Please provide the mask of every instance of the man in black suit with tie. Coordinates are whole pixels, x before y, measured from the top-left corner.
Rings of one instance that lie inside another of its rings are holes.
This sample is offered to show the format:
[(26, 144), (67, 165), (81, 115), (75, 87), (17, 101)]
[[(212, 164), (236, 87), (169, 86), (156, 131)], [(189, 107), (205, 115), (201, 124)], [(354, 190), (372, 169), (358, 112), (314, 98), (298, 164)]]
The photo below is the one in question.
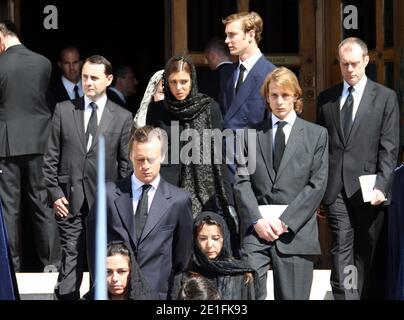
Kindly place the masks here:
[(54, 110), (56, 103), (58, 103), (67, 100), (71, 100), (79, 98), (84, 95), (81, 80), (81, 74), (82, 62), (79, 51), (75, 46), (68, 46), (61, 50), (58, 62), (58, 67), (60, 68), (61, 74), (49, 84), (49, 88), (48, 103), (52, 111)]
[[(146, 126), (137, 129), (133, 127), (129, 142), (130, 156), (134, 169), (134, 173), (122, 180), (107, 184), (107, 225), (108, 241), (119, 240), (130, 243), (140, 267), (154, 294), (154, 298), (164, 300), (169, 298), (175, 276), (180, 276), (190, 259), (193, 237), (192, 227), (193, 223), (190, 194), (165, 181), (160, 175), (160, 165), (163, 160), (167, 144), (166, 138), (161, 129)], [(90, 271), (93, 269), (95, 230), (95, 209), (94, 207), (87, 221), (88, 231)]]
[(128, 140), (132, 122), (132, 116), (129, 112), (107, 99), (106, 89), (112, 80), (112, 67), (109, 61), (102, 56), (96, 55), (86, 58), (82, 72), (82, 80), (85, 96), (81, 98), (57, 103), (52, 121), (52, 126), (44, 159), (44, 166), (43, 170), (48, 191), (56, 216), (62, 242), (62, 265), (55, 290), (55, 298), (62, 299), (80, 299), (79, 291), (86, 259), (85, 238), (85, 219), (95, 199), (97, 176), (97, 165), (98, 141), (101, 134), (105, 137), (105, 154), (106, 180), (111, 181), (124, 177), (130, 172), (131, 168), (128, 158)]
[(43, 155), (45, 151), (51, 117), (45, 98), (51, 71), (51, 62), (43, 56), (29, 50), (19, 41), (15, 25), (8, 21), (0, 22), (0, 170), (0, 195), (3, 201), (5, 221), (7, 228), (10, 249), (15, 271), (21, 272), (21, 209), (21, 197), (26, 198), (29, 206), (27, 212), (32, 213), (32, 228), (39, 259), (46, 271), (55, 271), (60, 259), (60, 244), (55, 221), (52, 212), (46, 203), (47, 195), (42, 173)]
[[(332, 262), (331, 285), (335, 299), (366, 299), (371, 281), (371, 275), (373, 271), (375, 251), (381, 231), (386, 207), (389, 201), (392, 173), (397, 163), (399, 144), (399, 107), (395, 92), (368, 79), (365, 74), (365, 69), (369, 61), (368, 49), (365, 43), (357, 38), (347, 38), (340, 43), (339, 48), (340, 68), (344, 82), (321, 93), (318, 98), (318, 123), (328, 129), (330, 144), (330, 166), (328, 184), (323, 203), (326, 207), (332, 236)], [(364, 202), (359, 181), (360, 175), (376, 175), (370, 202)]]
[(132, 95), (136, 94), (136, 87), (138, 82), (131, 67), (127, 65), (123, 65), (113, 69), (113, 74), (114, 78), (112, 84), (107, 90), (107, 95), (109, 99), (129, 111), (134, 115), (136, 114), (138, 106), (134, 107), (128, 104), (127, 98)]
[[(199, 92), (206, 94), (212, 98), (221, 105), (223, 92), (226, 85), (226, 81), (233, 71), (233, 64), (228, 46), (225, 44), (224, 40), (218, 37), (214, 37), (205, 45), (204, 54), (210, 71), (204, 72), (198, 72), (198, 86)], [(224, 113), (222, 109), (222, 114)]]
[[(235, 185), (235, 195), (241, 220), (242, 249), (250, 265), (257, 270), (260, 280), (260, 286), (256, 299), (265, 299), (267, 295), (266, 289), (268, 266), (272, 264), (274, 280), (274, 299), (288, 300), (293, 299), (309, 299), (313, 275), (314, 256), (320, 254), (320, 249), (316, 211), (324, 194), (327, 181), (328, 167), (328, 141), (327, 132), (324, 128), (304, 120), (297, 116), (296, 112), (302, 112), (302, 92), (297, 79), (293, 72), (281, 66), (267, 76), (261, 89), (262, 94), (266, 99), (272, 112), (269, 118), (253, 127), (245, 131), (244, 156), (248, 161), (248, 166), (240, 162), (237, 167)], [(260, 209), (261, 205), (283, 205), (288, 207), (274, 215), (274, 207), (270, 208), (268, 216), (261, 215)], [(253, 132), (252, 139), (247, 136)]]

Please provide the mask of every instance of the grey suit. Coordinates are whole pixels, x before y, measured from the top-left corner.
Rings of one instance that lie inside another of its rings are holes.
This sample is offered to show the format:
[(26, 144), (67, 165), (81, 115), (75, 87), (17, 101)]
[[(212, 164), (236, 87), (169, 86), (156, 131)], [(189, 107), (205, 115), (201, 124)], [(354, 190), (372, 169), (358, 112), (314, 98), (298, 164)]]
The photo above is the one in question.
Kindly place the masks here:
[(86, 141), (84, 129), (84, 97), (75, 100), (58, 103), (55, 109), (47, 150), (44, 157), (44, 166), (43, 170), (50, 200), (53, 204), (60, 197), (66, 197), (69, 203), (69, 215), (65, 218), (58, 218), (58, 223), (62, 244), (62, 266), (59, 276), (56, 292), (57, 298), (78, 298), (85, 258), (85, 237), (84, 220), (95, 199), (97, 176), (97, 164), (98, 144), (100, 133), (105, 137), (105, 152), (106, 181), (114, 181), (127, 175), (132, 170), (128, 158), (128, 142), (132, 121), (132, 115), (121, 107), (108, 100), (105, 106), (96, 134), (88, 151), (86, 149)]
[[(389, 204), (392, 173), (397, 163), (399, 140), (399, 107), (395, 92), (368, 79), (351, 129), (347, 139), (343, 137), (340, 121), (340, 99), (343, 88), (342, 83), (321, 93), (318, 98), (318, 123), (328, 129), (330, 141), (330, 168), (327, 188), (323, 201), (328, 208), (328, 217), (332, 234), (332, 265), (331, 284), (335, 299), (348, 299), (367, 298), (376, 247), (383, 224), (385, 205), (374, 206), (363, 202), (358, 176), (362, 175), (377, 174), (375, 187), (386, 194), (388, 201), (383, 204)], [(357, 289), (344, 287), (344, 278), (348, 275), (344, 268), (356, 266), (358, 272)]]
[[(320, 254), (317, 222), (315, 213), (325, 191), (328, 171), (328, 137), (325, 129), (297, 117), (291, 131), (277, 174), (273, 168), (272, 120), (268, 119), (252, 128), (256, 130), (256, 167), (254, 172), (240, 172), (244, 167), (239, 164), (235, 184), (235, 195), (241, 218), (241, 224), (243, 239), (242, 246), (250, 264), (259, 272), (261, 288), (257, 298), (266, 299), (266, 277), (268, 266), (271, 261), (274, 272), (275, 299), (308, 299), (311, 287), (313, 265), (312, 256)], [(258, 237), (252, 224), (261, 218), (257, 205), (283, 204), (288, 206), (284, 213), (280, 216), (280, 220), (289, 226), (289, 232), (282, 234), (276, 242), (270, 243)], [(245, 154), (255, 151), (245, 148)]]

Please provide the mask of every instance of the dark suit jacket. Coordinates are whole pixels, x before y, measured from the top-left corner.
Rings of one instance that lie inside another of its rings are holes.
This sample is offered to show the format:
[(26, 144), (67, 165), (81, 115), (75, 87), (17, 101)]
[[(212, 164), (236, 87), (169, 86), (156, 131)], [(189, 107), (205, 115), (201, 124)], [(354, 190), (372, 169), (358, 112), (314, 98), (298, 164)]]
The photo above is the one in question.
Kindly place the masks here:
[[(158, 299), (167, 299), (172, 285), (173, 276), (182, 272), (190, 259), (193, 237), (192, 230), (193, 221), (191, 209), (191, 199), (188, 193), (168, 183), (162, 177), (155, 193), (144, 229), (138, 244), (136, 240), (136, 231), (132, 196), (131, 177), (129, 176), (123, 180), (107, 184), (107, 215), (108, 241), (121, 240), (131, 245), (144, 276)], [(88, 241), (90, 241), (88, 248), (93, 248), (95, 236), (95, 205), (87, 219)], [(92, 250), (90, 250), (90, 269), (93, 270), (92, 264), (93, 258)]]
[(238, 68), (238, 62), (233, 64), (233, 72), (228, 76), (222, 101), (220, 101), (222, 109), (225, 112), (223, 124), (223, 128), (238, 129), (261, 122), (266, 117), (266, 103), (264, 99), (260, 94), (260, 89), (266, 77), (275, 67), (264, 55), (260, 58), (249, 72), (242, 85), (237, 95), (235, 95), (234, 85), (235, 81), (234, 77), (236, 69)]
[(387, 199), (391, 198), (388, 194), (391, 186), (392, 173), (397, 163), (399, 143), (399, 107), (395, 92), (368, 79), (363, 95), (361, 100), (347, 141), (344, 139), (340, 122), (340, 101), (343, 85), (339, 84), (321, 93), (318, 98), (318, 117), (317, 122), (328, 129), (330, 143), (329, 176), (327, 188), (323, 201), (327, 205), (333, 203), (343, 186), (348, 197), (358, 203), (363, 203), (358, 176), (369, 174), (377, 174), (375, 187), (387, 194)]
[(114, 181), (125, 176), (132, 170), (128, 157), (128, 143), (129, 135), (132, 124), (132, 115), (121, 107), (108, 100), (106, 104), (95, 136), (88, 153), (86, 149), (86, 141), (84, 129), (84, 97), (70, 101), (66, 101), (57, 104), (52, 121), (52, 125), (48, 143), (48, 147), (44, 157), (44, 175), (49, 196), (52, 203), (61, 197), (65, 196), (69, 202), (69, 212), (74, 215), (79, 211), (85, 198), (90, 209), (95, 197), (97, 178), (97, 159), (99, 135), (103, 134), (105, 138), (105, 152), (106, 181)]
[(198, 72), (198, 86), (199, 92), (203, 93), (213, 98), (216, 102), (220, 102), (220, 96), (225, 87), (225, 81), (233, 71), (233, 63), (224, 63), (219, 66), (216, 70), (210, 70), (206, 68), (202, 72)]
[(108, 89), (107, 88), (107, 93), (108, 99), (117, 104), (121, 106), (122, 107), (126, 108), (126, 103), (119, 97), (117, 93), (112, 90)]
[[(278, 171), (276, 176), (273, 167), (273, 153), (272, 122), (270, 118), (252, 128), (257, 129), (255, 138), (256, 148), (256, 155), (254, 148), (249, 150), (245, 149), (245, 156), (250, 152), (250, 156), (255, 157), (256, 168), (247, 169), (240, 164), (237, 173), (234, 187), (236, 200), (241, 218), (242, 236), (248, 232), (253, 232), (252, 223), (261, 218), (257, 205), (281, 204), (289, 206), (279, 218), (289, 227), (289, 232), (282, 234), (275, 244), (278, 250), (284, 254), (298, 254), (311, 255), (320, 254), (320, 247), (318, 239), (318, 229), (316, 215), (316, 210), (324, 194), (327, 180), (328, 168), (328, 142), (327, 131), (321, 127), (297, 117), (290, 134)], [(257, 246), (262, 242), (257, 240)]]
[(47, 96), (47, 100), (49, 108), (53, 114), (56, 104), (63, 101), (70, 100), (70, 97), (64, 86), (60, 75), (58, 75), (55, 79), (51, 80), (51, 82), (48, 89)]
[(59, 76), (53, 81), (52, 81), (49, 87), (49, 89), (51, 92), (54, 99), (55, 104), (66, 100), (70, 100), (70, 97), (62, 81), (61, 76)]
[(24, 45), (16, 45), (8, 48), (4, 53), (0, 55), (0, 157), (4, 157), (34, 154), (43, 154), (45, 151), (51, 117), (51, 113), (47, 105), (46, 98), (46, 93), (49, 82), (51, 70), (51, 64), (49, 60), (43, 56), (29, 50)]

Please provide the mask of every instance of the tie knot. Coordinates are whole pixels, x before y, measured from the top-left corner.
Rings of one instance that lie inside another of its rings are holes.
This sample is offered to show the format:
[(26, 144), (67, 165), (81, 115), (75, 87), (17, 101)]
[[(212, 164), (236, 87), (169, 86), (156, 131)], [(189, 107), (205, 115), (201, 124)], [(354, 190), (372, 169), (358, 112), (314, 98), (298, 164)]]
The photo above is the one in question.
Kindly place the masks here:
[(98, 107), (96, 103), (95, 102), (91, 102), (90, 105), (90, 107), (94, 110), (92, 111), (96, 111)]
[(153, 185), (148, 184), (144, 184), (142, 187), (142, 193), (147, 193), (150, 189), (152, 186)]
[(288, 123), (285, 121), (279, 121), (277, 122), (278, 126), (278, 129), (283, 129), (283, 127)]
[(350, 86), (348, 89), (348, 93), (351, 94), (354, 88), (352, 87), (354, 86)]
[(242, 64), (239, 65), (240, 72), (244, 72), (246, 69), (244, 65)]

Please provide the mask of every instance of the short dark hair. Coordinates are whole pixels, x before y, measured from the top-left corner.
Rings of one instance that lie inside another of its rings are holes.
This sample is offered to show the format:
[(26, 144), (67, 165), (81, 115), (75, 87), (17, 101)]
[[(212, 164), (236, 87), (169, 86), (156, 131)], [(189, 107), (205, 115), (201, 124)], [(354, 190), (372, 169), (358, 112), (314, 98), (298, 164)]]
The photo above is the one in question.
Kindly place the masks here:
[(69, 45), (64, 47), (60, 50), (59, 57), (59, 61), (62, 61), (63, 56), (66, 52), (75, 51), (78, 53), (80, 59), (81, 59), (80, 52), (78, 48), (72, 45)]
[(192, 272), (185, 278), (181, 286), (178, 296), (178, 300), (221, 300), (220, 295), (216, 287), (212, 281), (208, 279), (197, 273)]
[(112, 75), (113, 73), (112, 66), (110, 62), (104, 56), (98, 55), (93, 55), (89, 57), (84, 61), (84, 64), (88, 62), (94, 64), (100, 64), (104, 65), (104, 72), (106, 76)]
[(133, 72), (133, 69), (128, 65), (120, 65), (116, 67), (113, 67), (113, 78), (112, 85), (116, 85), (115, 84), (118, 78), (124, 78), (128, 73)]
[(3, 20), (1, 21), (0, 22), (0, 32), (6, 35), (18, 37), (18, 31), (16, 26), (12, 21), (8, 20)]
[(206, 45), (204, 49), (205, 52), (213, 51), (219, 53), (220, 56), (230, 58), (231, 56), (229, 49), (224, 40), (218, 37), (213, 37)]

